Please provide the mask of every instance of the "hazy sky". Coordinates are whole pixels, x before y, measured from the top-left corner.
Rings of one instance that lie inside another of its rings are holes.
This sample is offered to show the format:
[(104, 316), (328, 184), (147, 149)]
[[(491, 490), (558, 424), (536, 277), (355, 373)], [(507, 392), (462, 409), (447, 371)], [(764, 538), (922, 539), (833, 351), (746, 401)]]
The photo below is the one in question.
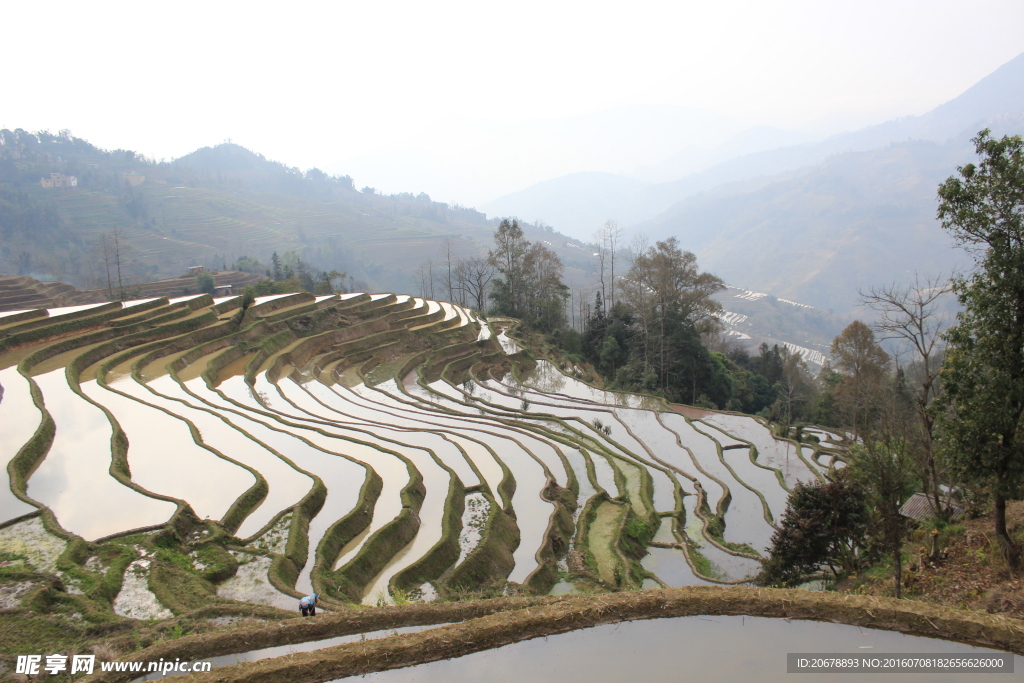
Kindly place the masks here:
[[(666, 104), (715, 110), (746, 123), (834, 130), (927, 110), (956, 95), (1024, 50), (1024, 4), (1021, 0), (835, 1), (629, 2), (386, 2), (109, 2), (10, 3), (4, 8), (0, 60), (6, 67), (0, 97), (0, 127), (59, 130), (66, 128), (100, 146), (132, 148), (154, 158), (172, 158), (228, 138), (289, 165), (330, 167), (346, 159), (407, 149), (436, 153), (472, 121), (516, 122), (573, 116), (633, 104)], [(531, 162), (519, 159), (526, 175)]]

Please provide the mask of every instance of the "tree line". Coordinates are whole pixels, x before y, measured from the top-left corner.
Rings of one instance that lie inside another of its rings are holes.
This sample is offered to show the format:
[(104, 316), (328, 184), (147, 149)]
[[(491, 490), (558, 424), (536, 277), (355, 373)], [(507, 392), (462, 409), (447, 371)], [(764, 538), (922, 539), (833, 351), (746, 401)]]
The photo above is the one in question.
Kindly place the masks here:
[[(948, 523), (955, 506), (969, 513), (992, 510), (994, 534), (1003, 559), (1012, 571), (1021, 568), (1021, 539), (1007, 527), (1006, 502), (1024, 495), (1024, 143), (1019, 135), (993, 139), (985, 129), (973, 140), (980, 161), (962, 166), (938, 188), (938, 217), (943, 226), (976, 261), (971, 273), (870, 290), (861, 298), (879, 314), (873, 328), (855, 321), (832, 343), (833, 364), (822, 377), (830, 391), (834, 422), (850, 430), (856, 441), (850, 452), (850, 466), (823, 484), (799, 484), (791, 499), (759, 581), (769, 585), (796, 585), (825, 566), (837, 575), (887, 556), (893, 569), (893, 595), (901, 596), (904, 544), (909, 529), (900, 507), (914, 491), (925, 493), (938, 526)], [(961, 308), (949, 327), (936, 304), (949, 291), (954, 293)], [(878, 342), (896, 340), (899, 353), (889, 355)]]
[[(696, 257), (672, 238), (650, 245), (634, 242), (623, 264), (620, 229), (610, 222), (598, 234), (598, 283), (593, 302), (578, 306), (562, 279), (563, 267), (554, 251), (525, 239), (517, 220), (502, 220), (487, 258), (474, 261), (487, 273), (486, 296), (489, 313), (519, 317), (528, 329), (543, 333), (572, 360), (590, 362), (611, 388), (652, 393), (674, 402), (759, 414), (773, 420), (781, 435), (800, 440), (808, 423), (844, 432), (852, 444), (848, 466), (822, 483), (797, 486), (761, 578), (767, 584), (795, 585), (809, 574), (830, 566), (836, 575), (888, 555), (894, 568), (895, 594), (900, 592), (906, 521), (899, 509), (913, 492), (924, 493), (939, 524), (947, 522), (955, 505), (970, 510), (993, 509), (994, 530), (1008, 564), (1021, 565), (1021, 545), (1006, 526), (1006, 502), (1024, 494), (1024, 144), (1019, 136), (993, 139), (986, 129), (973, 139), (980, 162), (963, 166), (938, 189), (938, 218), (957, 243), (974, 255), (976, 266), (969, 275), (937, 276), (862, 292), (862, 302), (875, 313), (871, 324), (855, 320), (832, 341), (829, 362), (816, 374), (800, 356), (778, 346), (763, 345), (754, 353), (722, 343), (715, 294), (725, 287), (718, 277), (700, 270)], [(484, 309), (484, 296), (466, 283), (467, 260), (452, 259), (450, 250), (444, 265), (431, 275), (442, 295)], [(943, 314), (943, 297), (955, 295), (961, 310), (952, 321)]]

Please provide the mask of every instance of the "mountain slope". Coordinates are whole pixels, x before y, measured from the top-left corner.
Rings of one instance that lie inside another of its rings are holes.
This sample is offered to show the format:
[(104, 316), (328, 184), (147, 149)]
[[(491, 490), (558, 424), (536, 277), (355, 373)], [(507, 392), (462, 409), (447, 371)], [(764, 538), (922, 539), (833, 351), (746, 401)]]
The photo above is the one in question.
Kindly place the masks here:
[(697, 253), (703, 265), (730, 283), (847, 314), (857, 303), (857, 290), (907, 279), (914, 270), (930, 273), (946, 272), (969, 264), (968, 256), (954, 245), (935, 219), (937, 185), (973, 156), (973, 148), (961, 141), (939, 144), (919, 141), (891, 145), (883, 149), (839, 155), (811, 169), (777, 178), (754, 187), (727, 188), (682, 202), (657, 219), (639, 226), (657, 240), (676, 234), (684, 247)]
[[(876, 149), (894, 142), (925, 140), (942, 143), (957, 135), (964, 141), (985, 125), (998, 125), (1005, 119), (1024, 113), (1024, 53), (1005, 64), (954, 99), (923, 115), (906, 117), (853, 132), (836, 135), (821, 141), (781, 147), (734, 157), (676, 181), (643, 185), (623, 176), (594, 178), (587, 174), (575, 174), (553, 179), (484, 204), (481, 209), (493, 213), (518, 215), (530, 221), (540, 216), (558, 229), (580, 237), (589, 236), (605, 219), (615, 219), (626, 225), (633, 225), (650, 219), (680, 201), (724, 184), (786, 173), (817, 164), (836, 154)], [(588, 211), (583, 205), (588, 198), (596, 208)], [(563, 222), (554, 221), (555, 216), (564, 217)], [(590, 177), (590, 185), (582, 182)], [(605, 212), (599, 215), (597, 207)]]
[[(171, 163), (153, 163), (125, 150), (105, 151), (70, 136), (4, 131), (0, 141), (0, 272), (32, 275), (42, 280), (61, 280), (89, 288), (102, 281), (100, 243), (118, 228), (125, 247), (121, 265), (134, 283), (181, 275), (192, 264), (219, 270), (245, 255), (267, 263), (272, 252), (292, 251), (312, 268), (346, 271), (362, 289), (419, 291), (415, 270), (430, 259), (440, 263), (442, 242), (451, 237), (453, 257), (479, 255), (490, 245), (494, 226), (480, 212), (431, 201), (426, 195), (357, 192), (348, 176), (329, 176), (315, 169), (303, 173), (233, 144), (201, 149)], [(527, 226), (529, 238), (548, 240), (570, 263), (580, 258), (562, 236)], [(44, 188), (39, 181), (55, 172), (78, 178), (77, 187)]]

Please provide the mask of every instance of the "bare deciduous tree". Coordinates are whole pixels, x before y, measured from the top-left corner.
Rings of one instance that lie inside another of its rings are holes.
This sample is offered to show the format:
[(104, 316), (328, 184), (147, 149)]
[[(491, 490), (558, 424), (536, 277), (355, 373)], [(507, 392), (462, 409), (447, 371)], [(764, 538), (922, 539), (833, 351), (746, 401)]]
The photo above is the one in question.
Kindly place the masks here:
[(434, 284), (435, 280), (434, 265), (431, 259), (425, 263), (420, 265), (417, 271), (417, 275), (420, 285), (420, 297), (427, 299), (434, 299)]
[(488, 289), (495, 272), (494, 266), (487, 258), (475, 257), (460, 261), (458, 270), (460, 287), (477, 311), (484, 312), (487, 307)]
[(614, 221), (610, 220), (606, 222), (604, 229), (607, 238), (609, 265), (610, 263), (610, 285), (609, 294), (610, 300), (608, 304), (609, 311), (614, 306), (616, 286), (615, 275), (615, 264), (616, 252), (622, 240), (623, 229)]
[(952, 292), (950, 280), (940, 275), (923, 280), (915, 273), (914, 283), (906, 286), (894, 284), (886, 287), (874, 288), (861, 295), (862, 302), (880, 314), (873, 327), (880, 332), (882, 340), (894, 340), (913, 354), (915, 361), (907, 370), (907, 378), (913, 393), (917, 417), (921, 427), (922, 463), (926, 476), (922, 478), (928, 482), (928, 493), (936, 514), (944, 514), (940, 498), (940, 474), (934, 451), (934, 437), (935, 418), (929, 408), (940, 391), (938, 380), (943, 352), (942, 335), (949, 323), (948, 316), (940, 312), (941, 299)]
[(607, 224), (599, 229), (594, 234), (594, 239), (596, 246), (596, 250), (595, 254), (598, 261), (598, 278), (601, 294), (602, 303), (607, 300), (606, 279), (606, 266), (608, 254), (607, 247)]
[(446, 236), (442, 241), (440, 251), (445, 260), (445, 268), (441, 275), (444, 296), (449, 302), (454, 300), (455, 283), (453, 271), (455, 267), (452, 260), (453, 240), (451, 236)]

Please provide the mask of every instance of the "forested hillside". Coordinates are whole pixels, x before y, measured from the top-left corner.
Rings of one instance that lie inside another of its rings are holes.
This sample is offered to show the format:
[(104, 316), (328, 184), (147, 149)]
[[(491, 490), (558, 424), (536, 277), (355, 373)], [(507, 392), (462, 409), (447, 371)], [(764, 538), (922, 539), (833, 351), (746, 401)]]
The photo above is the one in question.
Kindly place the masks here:
[[(123, 265), (134, 283), (181, 275), (190, 264), (222, 269), (242, 260), (240, 267), (267, 269), (274, 251), (293, 263), (300, 259), (314, 269), (344, 271), (360, 289), (416, 290), (415, 271), (425, 259), (435, 256), (446, 237), (455, 256), (473, 256), (485, 249), (493, 228), (484, 215), (472, 209), (435, 202), (424, 194), (381, 195), (372, 188), (357, 189), (349, 176), (330, 176), (316, 169), (302, 172), (230, 143), (204, 148), (172, 162), (156, 162), (128, 150), (102, 150), (67, 132), (32, 134), (20, 129), (0, 131), (0, 272), (31, 275), (42, 280), (62, 280), (85, 288), (99, 285), (102, 242), (117, 229)], [(77, 178), (77, 187), (43, 187), (40, 182), (55, 173)], [(564, 251), (566, 239), (546, 231), (545, 238)], [(565, 260), (570, 270), (576, 266), (571, 252)]]

